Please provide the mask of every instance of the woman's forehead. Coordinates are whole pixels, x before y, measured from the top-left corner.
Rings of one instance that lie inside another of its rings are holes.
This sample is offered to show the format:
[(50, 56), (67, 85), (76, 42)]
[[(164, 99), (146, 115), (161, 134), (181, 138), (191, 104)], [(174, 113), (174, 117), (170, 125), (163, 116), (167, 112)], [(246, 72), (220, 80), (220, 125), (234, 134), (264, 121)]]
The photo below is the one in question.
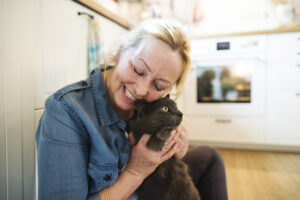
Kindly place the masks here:
[(133, 58), (138, 60), (145, 66), (150, 69), (151, 73), (154, 73), (163, 77), (167, 80), (172, 84), (176, 81), (181, 73), (182, 69), (182, 59), (178, 51), (174, 51), (168, 44), (156, 38), (152, 37), (146, 37), (141, 43), (138, 47), (133, 53)]

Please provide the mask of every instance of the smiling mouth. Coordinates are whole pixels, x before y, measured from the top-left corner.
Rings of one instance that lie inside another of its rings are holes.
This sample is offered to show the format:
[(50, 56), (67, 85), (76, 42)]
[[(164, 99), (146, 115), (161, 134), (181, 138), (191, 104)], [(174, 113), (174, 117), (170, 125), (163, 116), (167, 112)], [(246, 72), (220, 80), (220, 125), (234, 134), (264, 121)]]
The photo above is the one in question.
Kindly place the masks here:
[(136, 99), (128, 90), (124, 84), (123, 88), (125, 92), (126, 98), (127, 96), (130, 100), (135, 101)]

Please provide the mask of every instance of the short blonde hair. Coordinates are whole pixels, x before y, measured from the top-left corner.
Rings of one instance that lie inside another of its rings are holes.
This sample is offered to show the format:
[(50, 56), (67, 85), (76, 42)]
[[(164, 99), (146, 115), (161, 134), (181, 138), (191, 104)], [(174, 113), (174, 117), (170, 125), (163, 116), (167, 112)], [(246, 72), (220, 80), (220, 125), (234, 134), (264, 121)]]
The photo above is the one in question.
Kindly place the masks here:
[[(121, 51), (130, 49), (137, 48), (143, 39), (150, 35), (161, 40), (170, 46), (174, 51), (178, 51), (181, 56), (183, 61), (182, 68), (183, 69), (182, 73), (176, 82), (176, 92), (175, 97), (178, 97), (180, 94), (190, 68), (191, 62), (189, 53), (190, 51), (190, 45), (186, 35), (183, 30), (181, 26), (177, 22), (173, 21), (158, 19), (148, 19), (139, 24), (139, 25), (128, 33), (122, 40), (120, 45)], [(116, 64), (116, 60), (114, 60), (114, 64)]]

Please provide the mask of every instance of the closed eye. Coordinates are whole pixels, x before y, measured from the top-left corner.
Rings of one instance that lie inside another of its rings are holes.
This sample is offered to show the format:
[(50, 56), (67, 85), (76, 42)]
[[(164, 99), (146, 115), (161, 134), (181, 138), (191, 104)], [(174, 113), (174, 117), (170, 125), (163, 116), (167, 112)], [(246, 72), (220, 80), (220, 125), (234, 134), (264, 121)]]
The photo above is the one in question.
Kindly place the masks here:
[(158, 87), (155, 83), (155, 88), (157, 91), (161, 91), (165, 89), (163, 88)]
[(138, 71), (136, 67), (134, 66), (133, 65), (133, 69), (136, 74), (140, 76), (144, 76), (144, 73)]

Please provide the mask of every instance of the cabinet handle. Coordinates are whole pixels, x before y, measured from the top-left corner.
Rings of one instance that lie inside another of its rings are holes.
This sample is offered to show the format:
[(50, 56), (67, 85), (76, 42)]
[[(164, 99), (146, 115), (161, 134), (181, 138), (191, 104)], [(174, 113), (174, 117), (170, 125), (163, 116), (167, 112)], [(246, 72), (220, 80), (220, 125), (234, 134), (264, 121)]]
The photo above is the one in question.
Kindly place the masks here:
[(297, 67), (300, 67), (300, 64), (297, 64)]
[(296, 95), (298, 97), (300, 97), (300, 92), (297, 92)]
[(231, 123), (231, 119), (216, 119), (215, 122), (218, 123)]

